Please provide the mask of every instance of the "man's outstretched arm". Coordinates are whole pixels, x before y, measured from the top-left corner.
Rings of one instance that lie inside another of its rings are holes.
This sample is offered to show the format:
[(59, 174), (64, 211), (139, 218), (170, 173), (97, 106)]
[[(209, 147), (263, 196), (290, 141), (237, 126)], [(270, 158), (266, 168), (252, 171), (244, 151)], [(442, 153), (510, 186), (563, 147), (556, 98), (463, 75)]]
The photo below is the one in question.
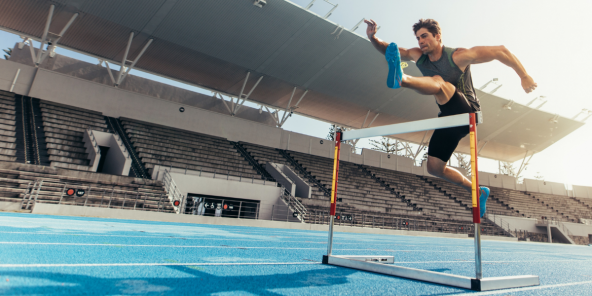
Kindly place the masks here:
[(522, 86), (526, 93), (529, 93), (536, 89), (537, 85), (532, 78), (527, 73), (525, 69), (516, 56), (512, 54), (509, 50), (503, 46), (480, 46), (469, 49), (460, 49), (455, 52), (453, 56), (453, 60), (463, 72), (468, 65), (473, 64), (485, 63), (490, 61), (497, 60), (513, 69), (521, 79), (522, 83)]
[[(384, 55), (389, 44), (386, 42), (376, 37), (376, 32), (378, 27), (375, 21), (371, 20), (363, 20), (367, 24), (367, 28), (366, 32), (369, 39), (373, 45), (380, 53)], [(421, 57), (422, 53), (420, 49), (418, 48), (405, 49), (405, 48), (398, 47), (402, 59), (407, 61), (411, 60), (416, 61)]]

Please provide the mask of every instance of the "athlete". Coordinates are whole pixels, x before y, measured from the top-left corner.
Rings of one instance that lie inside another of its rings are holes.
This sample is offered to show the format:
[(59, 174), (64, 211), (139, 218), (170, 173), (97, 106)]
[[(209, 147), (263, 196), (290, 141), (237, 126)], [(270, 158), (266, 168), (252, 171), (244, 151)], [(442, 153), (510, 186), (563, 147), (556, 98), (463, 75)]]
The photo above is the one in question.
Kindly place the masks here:
[[(470, 69), (470, 65), (489, 62), (497, 60), (513, 69), (521, 79), (522, 86), (526, 93), (531, 92), (538, 86), (528, 74), (518, 59), (507, 49), (503, 46), (479, 46), (468, 49), (462, 48), (451, 48), (443, 45), (441, 30), (438, 22), (432, 19), (422, 19), (413, 25), (413, 30), (418, 41), (419, 47), (407, 49), (399, 47), (394, 43), (390, 44), (376, 37), (377, 23), (372, 20), (364, 20), (367, 25), (366, 32), (370, 41), (377, 50), (385, 56), (389, 65), (389, 73), (387, 79), (387, 85), (392, 88), (404, 87), (412, 89), (422, 94), (434, 96), (440, 110), (439, 117), (480, 111), (480, 104), (473, 86)], [(435, 130), (430, 140), (428, 151), (427, 169), (429, 173), (462, 187), (472, 193), (472, 182), (457, 170), (446, 165), (461, 139), (469, 133), (469, 126), (458, 127)], [(415, 77), (404, 74), (400, 64), (400, 60), (414, 61), (425, 77)], [(489, 195), (489, 188), (480, 186), (480, 214), (483, 218), (486, 209), (486, 202)]]

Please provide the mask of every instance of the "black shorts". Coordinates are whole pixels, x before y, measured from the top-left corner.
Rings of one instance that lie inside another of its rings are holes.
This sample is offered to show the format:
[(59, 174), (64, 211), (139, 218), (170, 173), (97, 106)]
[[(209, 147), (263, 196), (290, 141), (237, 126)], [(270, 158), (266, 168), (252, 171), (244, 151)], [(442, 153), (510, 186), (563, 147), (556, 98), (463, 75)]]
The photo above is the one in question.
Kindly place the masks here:
[[(469, 134), (469, 125), (464, 126), (449, 128), (435, 130), (430, 140), (428, 148), (428, 155), (440, 159), (445, 162), (449, 160), (457, 147), (460, 140)], [(438, 117), (448, 116), (475, 112), (463, 94), (457, 91), (447, 103), (443, 105), (438, 105), (441, 111)]]

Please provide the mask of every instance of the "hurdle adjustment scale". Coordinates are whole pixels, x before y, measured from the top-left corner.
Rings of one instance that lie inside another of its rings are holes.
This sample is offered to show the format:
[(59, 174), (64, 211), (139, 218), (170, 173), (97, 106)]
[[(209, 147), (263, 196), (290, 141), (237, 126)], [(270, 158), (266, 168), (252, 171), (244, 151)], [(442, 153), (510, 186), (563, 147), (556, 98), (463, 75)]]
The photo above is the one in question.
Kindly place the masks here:
[[(417, 121), (343, 132), (339, 131), (335, 133), (335, 152), (332, 185), (328, 245), (327, 255), (323, 256), (322, 263), (399, 277), (478, 291), (484, 291), (540, 285), (539, 277), (534, 275), (511, 276), (483, 278), (482, 269), (481, 242), (481, 225), (478, 179), (477, 154), (477, 123), (482, 123), (481, 113), (478, 112)], [(474, 278), (457, 275), (398, 266), (394, 265), (394, 256), (371, 256), (333, 255), (332, 250), (334, 223), (336, 211), (337, 193), (341, 141), (378, 136), (384, 136), (462, 126), (469, 125), (470, 131), (471, 166), (472, 180), (472, 199), (475, 251), (475, 264), (476, 274)]]

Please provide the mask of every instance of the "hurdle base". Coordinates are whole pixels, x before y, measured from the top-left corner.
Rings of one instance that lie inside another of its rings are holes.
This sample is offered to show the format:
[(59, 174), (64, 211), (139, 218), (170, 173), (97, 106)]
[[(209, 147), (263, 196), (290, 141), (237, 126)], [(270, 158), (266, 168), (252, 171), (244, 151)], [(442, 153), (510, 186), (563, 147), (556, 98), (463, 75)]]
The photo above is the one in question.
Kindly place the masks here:
[(344, 267), (388, 275), (444, 285), (479, 291), (485, 291), (532, 286), (540, 286), (539, 277), (533, 275), (519, 276), (497, 277), (478, 279), (474, 279), (469, 277), (443, 273), (417, 269), (381, 263), (378, 261), (365, 261), (364, 257), (377, 259), (387, 257), (395, 258), (391, 256), (349, 256), (345, 255), (341, 256), (332, 255), (330, 256), (324, 255), (322, 263), (331, 265)]
[[(366, 262), (372, 262), (384, 264), (393, 264), (394, 262), (394, 256), (377, 256), (355, 255), (344, 255), (342, 256), (338, 256), (338, 257), (347, 259), (352, 260)], [(328, 261), (328, 257), (327, 255), (323, 255), (322, 265), (323, 264), (329, 264)]]

